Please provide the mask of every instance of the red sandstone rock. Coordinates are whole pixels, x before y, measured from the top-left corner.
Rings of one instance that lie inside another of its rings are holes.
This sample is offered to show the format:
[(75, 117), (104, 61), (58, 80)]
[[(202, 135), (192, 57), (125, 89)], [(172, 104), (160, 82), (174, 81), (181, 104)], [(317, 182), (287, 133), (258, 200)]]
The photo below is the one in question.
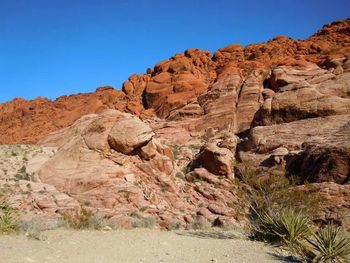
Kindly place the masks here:
[[(209, 52), (196, 49), (187, 50), (184, 54), (178, 54), (168, 60), (159, 63), (148, 74), (134, 75), (123, 85), (123, 91), (117, 91), (109, 87), (97, 89), (95, 93), (64, 96), (52, 101), (42, 98), (29, 101), (18, 99), (0, 105), (0, 143), (34, 143), (51, 132), (68, 126), (85, 114), (95, 113), (107, 108), (116, 109), (151, 118), (154, 111), (159, 117), (179, 120), (190, 117), (207, 116), (196, 121), (195, 129), (207, 128), (206, 123), (218, 127), (224, 120), (236, 131), (242, 131), (248, 128), (252, 119), (263, 103), (267, 113), (271, 113), (274, 120), (279, 116), (288, 121), (291, 117), (281, 116), (293, 111), (297, 113), (293, 120), (311, 116), (322, 116), (332, 114), (343, 114), (349, 111), (348, 91), (341, 88), (335, 93), (325, 86), (332, 86), (332, 80), (326, 85), (322, 85), (325, 77), (340, 76), (335, 82), (348, 82), (342, 75), (350, 70), (350, 37), (349, 33), (350, 20), (338, 21), (326, 26), (308, 39), (295, 41), (287, 37), (279, 36), (265, 43), (250, 45), (244, 48), (239, 45), (232, 45), (218, 50), (212, 58)], [(284, 90), (265, 103), (262, 96), (266, 75), (272, 70), (272, 75), (269, 87), (276, 90), (283, 84), (298, 85), (297, 90)], [(308, 77), (315, 79), (316, 75), (319, 83), (309, 83), (311, 87), (300, 89), (300, 81), (304, 81)], [(290, 97), (306, 100), (303, 105), (293, 105), (294, 101)], [(288, 70), (286, 77), (276, 77), (283, 68)], [(235, 112), (230, 118), (224, 109), (228, 112)], [(325, 70), (330, 71), (319, 78)], [(225, 117), (218, 119), (224, 112)], [(315, 64), (322, 69), (316, 69)], [(197, 100), (201, 95), (202, 99)]]

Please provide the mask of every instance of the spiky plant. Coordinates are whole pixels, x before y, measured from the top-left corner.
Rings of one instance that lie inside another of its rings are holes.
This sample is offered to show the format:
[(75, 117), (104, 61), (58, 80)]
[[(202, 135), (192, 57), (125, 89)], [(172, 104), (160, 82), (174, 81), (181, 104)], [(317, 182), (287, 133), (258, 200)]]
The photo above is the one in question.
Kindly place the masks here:
[(350, 262), (350, 241), (344, 234), (339, 227), (336, 227), (332, 225), (329, 225), (324, 228), (317, 231), (312, 234), (312, 237), (307, 239), (308, 242), (311, 246), (311, 257), (313, 260), (313, 262), (335, 263), (346, 262)]
[(277, 212), (266, 211), (260, 212), (256, 212), (256, 220), (254, 225), (253, 223), (253, 230), (254, 234), (257, 238), (265, 240), (275, 244), (283, 246), (290, 250), (294, 253), (301, 254), (303, 253), (304, 243), (306, 238), (310, 236), (311, 232), (311, 228), (310, 227), (311, 223), (308, 217), (304, 216), (304, 214), (300, 211), (298, 212), (291, 208), (287, 208)]

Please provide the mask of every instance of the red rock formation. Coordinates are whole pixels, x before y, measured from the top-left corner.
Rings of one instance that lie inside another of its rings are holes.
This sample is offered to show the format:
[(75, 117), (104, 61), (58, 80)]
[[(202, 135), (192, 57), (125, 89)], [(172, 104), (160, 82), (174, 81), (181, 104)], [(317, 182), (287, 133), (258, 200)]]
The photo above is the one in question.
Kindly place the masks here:
[[(147, 117), (152, 116), (154, 111), (159, 117), (179, 120), (190, 117), (208, 115), (197, 122), (197, 130), (206, 127), (205, 123), (220, 116), (227, 119), (229, 114), (222, 112), (226, 110), (230, 112), (230, 127), (236, 131), (242, 131), (248, 128), (264, 99), (262, 92), (266, 86), (276, 91), (286, 84), (297, 79), (303, 78), (305, 70), (319, 70), (316, 66), (330, 70), (327, 76), (337, 75), (350, 70), (350, 62), (349, 58), (350, 50), (350, 18), (324, 26), (321, 30), (306, 40), (293, 40), (283, 36), (279, 36), (265, 43), (249, 45), (245, 48), (239, 45), (232, 45), (220, 49), (212, 56), (209, 52), (196, 49), (190, 49), (156, 65), (154, 70), (148, 70), (147, 74), (133, 75), (124, 83), (122, 92), (108, 87), (97, 89), (95, 93), (73, 95), (61, 97), (54, 101), (42, 98), (29, 101), (18, 99), (0, 105), (0, 143), (34, 143), (49, 133), (68, 126), (85, 114), (94, 113), (106, 108), (116, 109)], [(281, 70), (286, 67), (302, 68), (293, 79), (276, 77), (277, 65)], [(340, 100), (336, 98), (324, 98), (323, 104), (339, 105)], [(347, 112), (349, 107), (347, 102), (342, 101), (342, 106), (337, 106), (336, 112)], [(266, 110), (274, 110), (273, 101), (269, 100), (265, 103)], [(265, 81), (272, 69), (272, 75), (269, 81)], [(288, 95), (281, 93), (276, 100)], [(200, 102), (196, 99), (202, 96)], [(343, 94), (338, 96), (343, 99)]]
[(51, 132), (64, 128), (70, 125), (77, 119), (86, 114), (99, 112), (105, 109), (110, 108), (124, 110), (126, 106), (126, 101), (125, 94), (110, 87), (103, 87), (97, 89), (95, 93), (80, 94), (60, 97), (54, 101), (44, 98), (39, 98), (29, 101), (19, 98), (9, 102), (0, 105), (0, 143), (35, 143), (42, 138)]

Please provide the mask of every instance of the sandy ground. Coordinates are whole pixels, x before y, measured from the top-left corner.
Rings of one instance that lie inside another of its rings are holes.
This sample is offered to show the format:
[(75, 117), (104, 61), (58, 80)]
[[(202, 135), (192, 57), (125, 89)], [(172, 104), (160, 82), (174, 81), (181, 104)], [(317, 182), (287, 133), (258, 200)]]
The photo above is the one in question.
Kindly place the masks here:
[(0, 262), (8, 263), (43, 262), (58, 262), (62, 263), (69, 262), (96, 262), (100, 263), (131, 262), (238, 262), (287, 262), (279, 257), (276, 250), (262, 243), (249, 241), (230, 232), (200, 231), (163, 231), (144, 229), (109, 231), (75, 231), (58, 229), (44, 232), (44, 240), (29, 239), (24, 235), (18, 235), (0, 236)]

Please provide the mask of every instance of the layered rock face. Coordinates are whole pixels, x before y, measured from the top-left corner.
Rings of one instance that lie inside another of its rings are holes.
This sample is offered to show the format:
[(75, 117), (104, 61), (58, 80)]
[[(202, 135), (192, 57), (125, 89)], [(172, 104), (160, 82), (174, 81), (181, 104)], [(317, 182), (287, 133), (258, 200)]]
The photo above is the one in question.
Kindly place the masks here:
[(37, 143), (45, 147), (53, 147), (55, 154), (51, 156), (33, 172), (32, 182), (54, 186), (53, 192), (66, 193), (64, 205), (54, 211), (71, 208), (78, 202), (99, 209), (125, 226), (131, 225), (135, 212), (141, 216), (154, 218), (159, 226), (169, 228), (174, 224), (188, 226), (197, 218), (214, 222), (242, 221), (237, 186), (233, 181), (236, 163), (245, 161), (269, 174), (272, 167), (279, 167), (287, 174), (299, 178), (302, 185), (295, 187), (316, 196), (319, 188), (327, 201), (323, 203), (317, 220), (323, 221), (330, 218), (350, 228), (349, 222), (344, 219), (350, 217), (350, 145), (350, 19), (330, 24), (306, 40), (294, 40), (281, 36), (264, 43), (246, 46), (233, 45), (219, 49), (214, 55), (197, 49), (190, 49), (156, 65), (145, 74), (133, 75), (124, 84), (121, 92), (108, 87), (98, 89), (95, 93), (66, 96), (53, 101), (41, 98), (31, 101), (17, 99), (0, 105), (0, 143)]

